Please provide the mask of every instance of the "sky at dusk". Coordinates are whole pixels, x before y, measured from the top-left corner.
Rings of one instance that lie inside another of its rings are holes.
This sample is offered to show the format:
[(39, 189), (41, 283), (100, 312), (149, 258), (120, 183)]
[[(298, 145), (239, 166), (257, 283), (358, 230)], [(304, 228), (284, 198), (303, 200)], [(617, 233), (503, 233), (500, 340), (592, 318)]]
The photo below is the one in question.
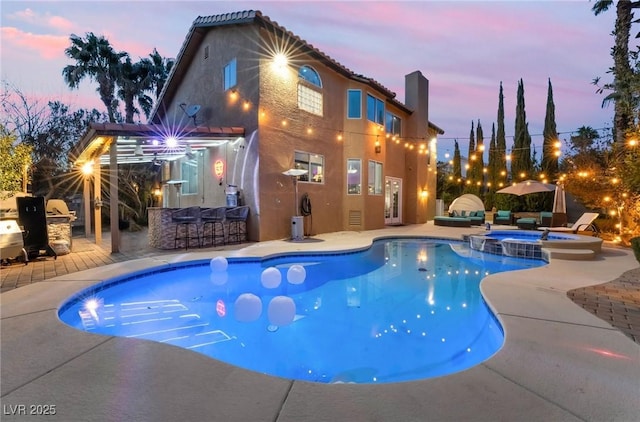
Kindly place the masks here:
[(597, 76), (608, 82), (612, 76), (606, 72), (613, 64), (610, 54), (615, 17), (615, 7), (597, 17), (590, 11), (594, 2), (586, 0), (560, 1), (350, 1), (344, 2), (280, 1), (101, 1), (3, 1), (1, 9), (1, 77), (27, 95), (45, 100), (56, 99), (76, 107), (104, 108), (95, 92), (96, 85), (83, 83), (80, 90), (70, 90), (63, 81), (62, 69), (73, 62), (64, 55), (71, 33), (83, 36), (88, 32), (105, 36), (116, 50), (128, 52), (134, 59), (147, 56), (155, 47), (163, 57), (176, 57), (192, 23), (197, 17), (244, 10), (257, 10), (353, 71), (374, 79), (397, 94), (397, 99), (404, 103), (404, 75), (419, 69), (430, 81), (430, 121), (446, 131), (438, 141), (439, 158), (453, 150), (453, 139), (458, 139), (462, 153), (466, 155), (472, 122), (481, 122), (486, 144), (490, 139), (492, 126), (497, 118), (499, 83), (503, 82), (507, 147), (513, 144), (517, 82), (524, 81), (526, 111), (530, 134), (540, 157), (549, 77), (553, 87), (556, 123), (560, 138), (569, 139), (571, 132), (584, 125), (598, 129), (612, 126), (613, 107), (601, 108), (603, 97), (592, 83)]

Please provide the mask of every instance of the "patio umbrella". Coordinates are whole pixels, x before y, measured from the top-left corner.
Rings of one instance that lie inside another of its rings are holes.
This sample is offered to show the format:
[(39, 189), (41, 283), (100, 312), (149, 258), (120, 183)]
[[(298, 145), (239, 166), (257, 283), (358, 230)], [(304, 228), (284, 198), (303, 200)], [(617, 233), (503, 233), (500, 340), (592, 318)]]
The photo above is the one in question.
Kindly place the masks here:
[(550, 192), (555, 190), (555, 186), (551, 184), (546, 184), (533, 180), (527, 180), (507, 187), (497, 191), (496, 193), (512, 194), (519, 196), (535, 193), (542, 192)]
[(561, 213), (566, 214), (566, 204), (565, 193), (564, 189), (563, 184), (559, 183), (556, 187), (554, 196), (554, 200), (552, 212), (555, 213)]

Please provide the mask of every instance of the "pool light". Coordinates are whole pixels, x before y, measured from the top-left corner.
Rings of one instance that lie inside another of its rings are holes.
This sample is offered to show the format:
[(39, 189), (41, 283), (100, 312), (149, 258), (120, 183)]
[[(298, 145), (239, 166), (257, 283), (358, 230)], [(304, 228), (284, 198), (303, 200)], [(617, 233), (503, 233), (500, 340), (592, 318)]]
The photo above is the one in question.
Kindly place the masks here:
[(89, 298), (91, 299), (87, 299), (84, 303), (84, 306), (85, 310), (89, 312), (89, 313), (97, 322), (98, 318), (97, 311), (101, 305), (101, 301), (95, 298)]

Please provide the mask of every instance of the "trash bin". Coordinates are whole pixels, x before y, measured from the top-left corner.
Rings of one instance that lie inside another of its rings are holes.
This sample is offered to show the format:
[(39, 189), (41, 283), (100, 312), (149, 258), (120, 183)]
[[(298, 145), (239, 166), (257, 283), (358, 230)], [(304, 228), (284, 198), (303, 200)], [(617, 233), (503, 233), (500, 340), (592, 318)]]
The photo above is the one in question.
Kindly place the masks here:
[(238, 205), (238, 200), (239, 194), (237, 188), (237, 186), (233, 185), (227, 185), (229, 186), (225, 189), (226, 199), (226, 206), (229, 207), (237, 207)]
[(291, 239), (295, 241), (299, 241), (304, 240), (304, 221), (302, 216), (293, 216), (291, 219)]

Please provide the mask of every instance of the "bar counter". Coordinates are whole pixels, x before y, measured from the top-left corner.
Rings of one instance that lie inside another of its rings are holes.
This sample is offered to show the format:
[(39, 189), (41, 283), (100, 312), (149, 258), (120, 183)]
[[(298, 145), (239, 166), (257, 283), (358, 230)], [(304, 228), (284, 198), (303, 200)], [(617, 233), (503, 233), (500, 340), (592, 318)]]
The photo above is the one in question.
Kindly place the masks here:
[[(172, 220), (173, 213), (184, 208), (172, 208), (150, 207), (148, 210), (148, 242), (151, 247), (164, 250), (181, 249), (185, 247), (184, 241), (178, 241), (177, 245), (175, 240), (177, 223)], [(224, 239), (224, 243), (238, 243), (246, 241), (246, 221), (239, 222), (242, 226), (242, 234), (238, 233), (230, 229), (229, 221), (224, 220), (223, 222), (223, 231), (225, 232), (220, 234)], [(202, 245), (203, 223), (199, 218), (196, 222), (199, 240)], [(180, 228), (180, 233), (182, 233), (183, 228)], [(191, 226), (191, 230), (195, 229)], [(208, 227), (207, 231), (211, 230)], [(208, 244), (205, 246), (212, 246)]]

